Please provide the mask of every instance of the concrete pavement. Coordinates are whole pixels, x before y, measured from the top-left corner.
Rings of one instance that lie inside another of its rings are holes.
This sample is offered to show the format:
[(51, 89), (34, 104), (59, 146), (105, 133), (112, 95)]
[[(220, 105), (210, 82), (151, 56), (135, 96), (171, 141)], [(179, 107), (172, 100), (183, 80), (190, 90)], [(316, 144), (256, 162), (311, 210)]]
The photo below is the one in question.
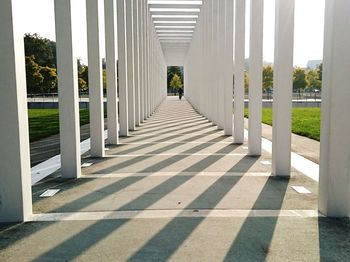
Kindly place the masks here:
[[(33, 204), (34, 214), (31, 222), (17, 225), (0, 225), (0, 261), (199, 261), (347, 261), (350, 256), (350, 224), (348, 220), (323, 218), (317, 211), (318, 183), (294, 170), (290, 179), (283, 179), (270, 175), (271, 155), (265, 152), (261, 157), (248, 157), (246, 145), (232, 145), (232, 138), (226, 136), (203, 117), (197, 114), (186, 101), (178, 101), (175, 96), (163, 103), (154, 115), (128, 137), (121, 139), (121, 144), (117, 146), (108, 145), (106, 158), (91, 158), (88, 153), (83, 156), (83, 162), (93, 164), (83, 170), (83, 177), (78, 180), (64, 180), (58, 177), (60, 171), (33, 187)], [(40, 198), (39, 195), (49, 188), (61, 190), (51, 198)], [(291, 186), (303, 186), (311, 192), (307, 194), (297, 193)]]

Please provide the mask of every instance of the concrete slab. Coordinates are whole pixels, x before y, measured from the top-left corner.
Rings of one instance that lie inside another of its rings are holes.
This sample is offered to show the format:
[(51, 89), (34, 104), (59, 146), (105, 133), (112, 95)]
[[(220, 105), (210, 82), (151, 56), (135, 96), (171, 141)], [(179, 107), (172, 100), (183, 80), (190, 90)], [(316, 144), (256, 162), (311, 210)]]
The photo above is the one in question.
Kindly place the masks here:
[[(187, 102), (169, 99), (158, 109), (156, 113), (127, 138), (121, 138), (121, 146), (110, 146), (105, 158), (91, 158), (87, 152), (82, 161), (94, 164), (83, 169), (83, 178), (76, 180), (63, 180), (59, 171), (33, 187), (33, 209), (36, 214), (32, 219), (36, 221), (17, 225), (0, 225), (0, 261), (195, 261), (347, 261), (350, 256), (350, 220), (331, 220), (318, 215), (317, 208), (318, 183), (294, 170), (290, 179), (284, 179), (271, 176), (271, 166), (263, 163), (271, 161), (271, 155), (265, 151), (261, 157), (247, 157), (247, 145), (233, 145), (231, 137), (225, 137), (221, 131), (195, 112)], [(55, 196), (43, 199), (38, 196), (48, 189), (61, 189)], [(291, 186), (305, 186), (312, 194), (299, 194)]]

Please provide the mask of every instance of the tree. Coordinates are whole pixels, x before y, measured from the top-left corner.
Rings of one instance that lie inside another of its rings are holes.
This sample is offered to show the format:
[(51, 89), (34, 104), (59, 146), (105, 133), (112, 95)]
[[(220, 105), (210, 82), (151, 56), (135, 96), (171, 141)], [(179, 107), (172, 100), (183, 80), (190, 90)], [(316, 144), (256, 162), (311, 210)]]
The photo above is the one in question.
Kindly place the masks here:
[(322, 82), (323, 74), (323, 63), (321, 63), (317, 66), (316, 70), (318, 75), (318, 79)]
[(26, 74), (27, 88), (27, 92), (30, 93), (38, 93), (39, 91), (40, 86), (43, 82), (44, 78), (40, 72), (40, 66), (35, 62), (35, 58), (33, 54), (32, 56), (27, 56), (25, 57), (26, 67)]
[(321, 80), (319, 79), (319, 75), (317, 71), (318, 70), (309, 70), (306, 74), (306, 78), (307, 86), (312, 89), (320, 89), (321, 87)]
[(171, 81), (176, 73), (180, 78), (183, 83), (183, 72), (181, 67), (175, 66), (170, 66), (169, 68), (168, 66), (167, 73), (167, 82), (168, 88), (172, 86), (170, 86)]
[(296, 92), (300, 93), (303, 89), (304, 90), (307, 84), (306, 81), (306, 74), (304, 69), (297, 67), (294, 69), (293, 78), (293, 91)]
[(244, 76), (244, 83), (245, 93), (248, 93), (249, 91), (249, 75), (247, 71), (245, 71)]
[(106, 73), (106, 69), (104, 69), (102, 70), (103, 84), (103, 89), (106, 90), (107, 88), (107, 80), (106, 76), (107, 78)]
[(49, 93), (57, 90), (57, 72), (55, 68), (52, 68), (47, 66), (45, 67), (41, 67), (40, 72), (44, 78), (44, 79), (40, 86), (41, 92), (45, 92)]
[(180, 89), (180, 87), (181, 89), (183, 85), (182, 84), (180, 76), (179, 76), (176, 74), (175, 74), (172, 79), (170, 83), (170, 87), (176, 90)]
[(29, 56), (34, 55), (37, 63), (41, 66), (45, 67), (48, 66), (54, 68), (56, 68), (56, 43), (48, 39), (39, 36), (39, 35), (35, 34), (31, 35), (32, 34), (25, 34), (24, 40), (25, 46), (25, 50), (26, 56)]
[(263, 69), (263, 90), (266, 90), (273, 87), (273, 74), (274, 74), (272, 66), (265, 66)]

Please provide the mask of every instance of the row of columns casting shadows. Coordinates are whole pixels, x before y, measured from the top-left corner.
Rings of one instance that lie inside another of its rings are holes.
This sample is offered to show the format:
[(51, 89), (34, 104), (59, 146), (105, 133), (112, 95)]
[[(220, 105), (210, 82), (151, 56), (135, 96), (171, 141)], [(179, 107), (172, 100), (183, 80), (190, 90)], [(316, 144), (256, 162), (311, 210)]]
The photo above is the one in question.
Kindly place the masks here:
[[(76, 258), (86, 250), (117, 230), (122, 226), (130, 221), (129, 219), (110, 222), (104, 221), (99, 221), (69, 239), (67, 239), (61, 244), (55, 247), (41, 256), (42, 258), (49, 257), (54, 257), (69, 249), (71, 251), (66, 253), (69, 257), (65, 257), (69, 260)], [(189, 219), (191, 223), (186, 223), (186, 227), (183, 232), (175, 234), (169, 234), (174, 228), (184, 218), (175, 218), (164, 228), (141, 249), (130, 260), (142, 258), (142, 254), (149, 246), (158, 245), (160, 241), (167, 241), (168, 250), (162, 250), (158, 257), (160, 261), (165, 261), (200, 223), (204, 218)], [(183, 184), (196, 176), (176, 176), (170, 178), (159, 185), (118, 209), (119, 210), (130, 210), (130, 208), (143, 210), (150, 206)], [(223, 175), (213, 184), (186, 207), (185, 209), (191, 209), (201, 203), (205, 203), (207, 208), (215, 208), (216, 204), (224, 197), (226, 193), (232, 189), (241, 177), (226, 177)], [(259, 159), (255, 157), (244, 157), (235, 165), (231, 168), (229, 172), (237, 172), (238, 169), (241, 172), (247, 172), (252, 165)], [(216, 156), (209, 156), (201, 161), (202, 162), (203, 170), (222, 157)], [(189, 172), (200, 164), (196, 164), (181, 172)], [(224, 188), (218, 185), (225, 179)], [(62, 207), (66, 212), (70, 204), (65, 205), (67, 206)], [(106, 223), (111, 223), (110, 226), (106, 227)], [(40, 257), (34, 261), (41, 261)], [(162, 192), (162, 196), (159, 196), (159, 192)], [(79, 243), (78, 247), (73, 243)], [(101, 200), (102, 197), (93, 201)], [(175, 235), (176, 238), (170, 237)], [(206, 201), (210, 198), (210, 202)], [(74, 246), (74, 250), (70, 247)], [(129, 181), (128, 185), (132, 184)], [(125, 178), (124, 181), (129, 178)], [(86, 195), (84, 198), (88, 198)], [(204, 163), (207, 165), (203, 166)]]

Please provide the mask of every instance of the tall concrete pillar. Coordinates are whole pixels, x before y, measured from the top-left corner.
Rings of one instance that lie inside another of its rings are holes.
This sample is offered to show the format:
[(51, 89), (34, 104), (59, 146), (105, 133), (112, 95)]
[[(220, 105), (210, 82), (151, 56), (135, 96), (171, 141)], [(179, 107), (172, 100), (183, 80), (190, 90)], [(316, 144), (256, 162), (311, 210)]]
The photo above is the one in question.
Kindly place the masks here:
[(225, 85), (226, 76), (225, 78), (227, 64), (225, 63), (226, 61), (225, 56), (228, 54), (225, 54), (226, 32), (225, 27), (226, 27), (225, 23), (226, 19), (225, 15), (226, 4), (226, 0), (217, 1), (217, 13), (218, 17), (217, 22), (217, 32), (219, 33), (217, 43), (218, 52), (217, 59), (218, 79), (218, 83), (217, 87), (218, 91), (218, 112), (219, 128), (224, 130), (225, 126), (225, 111), (226, 111), (224, 99), (225, 93), (224, 91), (226, 83)]
[(234, 54), (234, 143), (238, 144), (242, 144), (244, 141), (244, 83), (245, 61), (245, 0), (236, 0), (234, 10), (235, 27)]
[(143, 50), (144, 44), (143, 23), (144, 11), (143, 12), (144, 7), (142, 1), (138, 1), (138, 9), (139, 13), (138, 20), (138, 26), (139, 46), (139, 89), (140, 105), (139, 103), (140, 111), (140, 123), (144, 123), (144, 98), (143, 100), (144, 92), (144, 54)]
[(148, 26), (147, 28), (148, 22), (148, 12), (147, 1), (145, 0), (143, 2), (143, 36), (144, 40), (143, 45), (144, 66), (143, 64), (144, 70), (144, 77), (143, 90), (144, 110), (144, 119), (146, 120), (148, 116), (147, 104), (147, 100), (148, 80), (148, 53), (147, 49), (148, 45)]
[(135, 130), (135, 90), (134, 67), (134, 54), (133, 21), (133, 0), (126, 0), (126, 42), (127, 64), (127, 72), (128, 104), (128, 112), (129, 130)]
[(326, 5), (324, 45), (323, 74), (322, 97), (322, 104), (320, 166), (319, 195), (319, 210), (324, 214), (331, 217), (350, 217), (350, 122), (348, 114), (350, 110), (350, 88), (349, 90), (350, 76), (349, 72), (350, 64), (350, 15), (350, 2), (347, 0), (327, 0)]
[(71, 0), (60, 1), (55, 0), (55, 16), (56, 38), (57, 67), (58, 79), (59, 111), (60, 133), (61, 168), (62, 178), (78, 178), (81, 174), (80, 138), (79, 111), (78, 81), (77, 62), (73, 40), (72, 29), (72, 23), (73, 17)]
[(140, 70), (139, 66), (140, 62), (139, 41), (140, 40), (139, 27), (139, 12), (140, 14), (139, 6), (139, 2), (141, 2), (137, 0), (133, 0), (133, 28), (134, 50), (134, 60), (133, 64), (134, 68), (134, 79), (135, 101), (135, 125), (138, 126), (140, 125)]
[(108, 133), (108, 144), (118, 144), (119, 140), (118, 119), (118, 103), (117, 80), (117, 48), (116, 11), (117, 13), (116, 4), (116, 0), (105, 0), (105, 28), (106, 50), (106, 66), (107, 88), (107, 95)]
[(118, 73), (119, 103), (119, 108), (120, 136), (128, 136), (129, 132), (128, 117), (128, 99), (127, 76), (127, 67), (126, 44), (126, 19), (125, 4), (125, 0), (117, 0), (117, 13), (118, 47)]
[(263, 19), (264, 5), (263, 0), (250, 0), (250, 37), (249, 80), (249, 119), (248, 142), (248, 149), (250, 155), (258, 156), (261, 155), (261, 146), (262, 128), (261, 124), (262, 120), (262, 84), (263, 62)]
[(89, 96), (90, 118), (91, 155), (97, 157), (104, 157), (104, 123), (103, 100), (103, 88), (102, 69), (101, 44), (102, 37), (101, 36), (101, 29), (102, 19), (99, 15), (99, 10), (103, 9), (103, 2), (96, 0), (86, 0), (87, 18), (87, 25), (88, 47), (89, 84)]
[(0, 99), (0, 118), (3, 123), (0, 128), (0, 157), (1, 161), (0, 176), (0, 222), (18, 222), (27, 221), (32, 212), (31, 177), (29, 143), (28, 120), (26, 92), (25, 57), (24, 49), (23, 32), (20, 31), (20, 22), (22, 18), (19, 17), (22, 1), (16, 0), (5, 0), (1, 2), (0, 15), (0, 62), (0, 88), (1, 92)]
[(279, 176), (290, 176), (291, 166), (291, 120), (292, 98), (293, 76), (293, 57), (294, 35), (294, 0), (276, 0), (275, 41), (274, 77), (273, 111), (273, 128), (272, 161), (272, 173)]
[(225, 40), (225, 54), (223, 59), (225, 59), (225, 86), (224, 95), (225, 117), (225, 122), (224, 131), (225, 135), (230, 136), (233, 134), (233, 44), (234, 38), (233, 33), (234, 35), (233, 27), (234, 23), (233, 19), (234, 15), (234, 0), (226, 0), (225, 15), (226, 16), (225, 27), (226, 31), (225, 32), (226, 37)]

